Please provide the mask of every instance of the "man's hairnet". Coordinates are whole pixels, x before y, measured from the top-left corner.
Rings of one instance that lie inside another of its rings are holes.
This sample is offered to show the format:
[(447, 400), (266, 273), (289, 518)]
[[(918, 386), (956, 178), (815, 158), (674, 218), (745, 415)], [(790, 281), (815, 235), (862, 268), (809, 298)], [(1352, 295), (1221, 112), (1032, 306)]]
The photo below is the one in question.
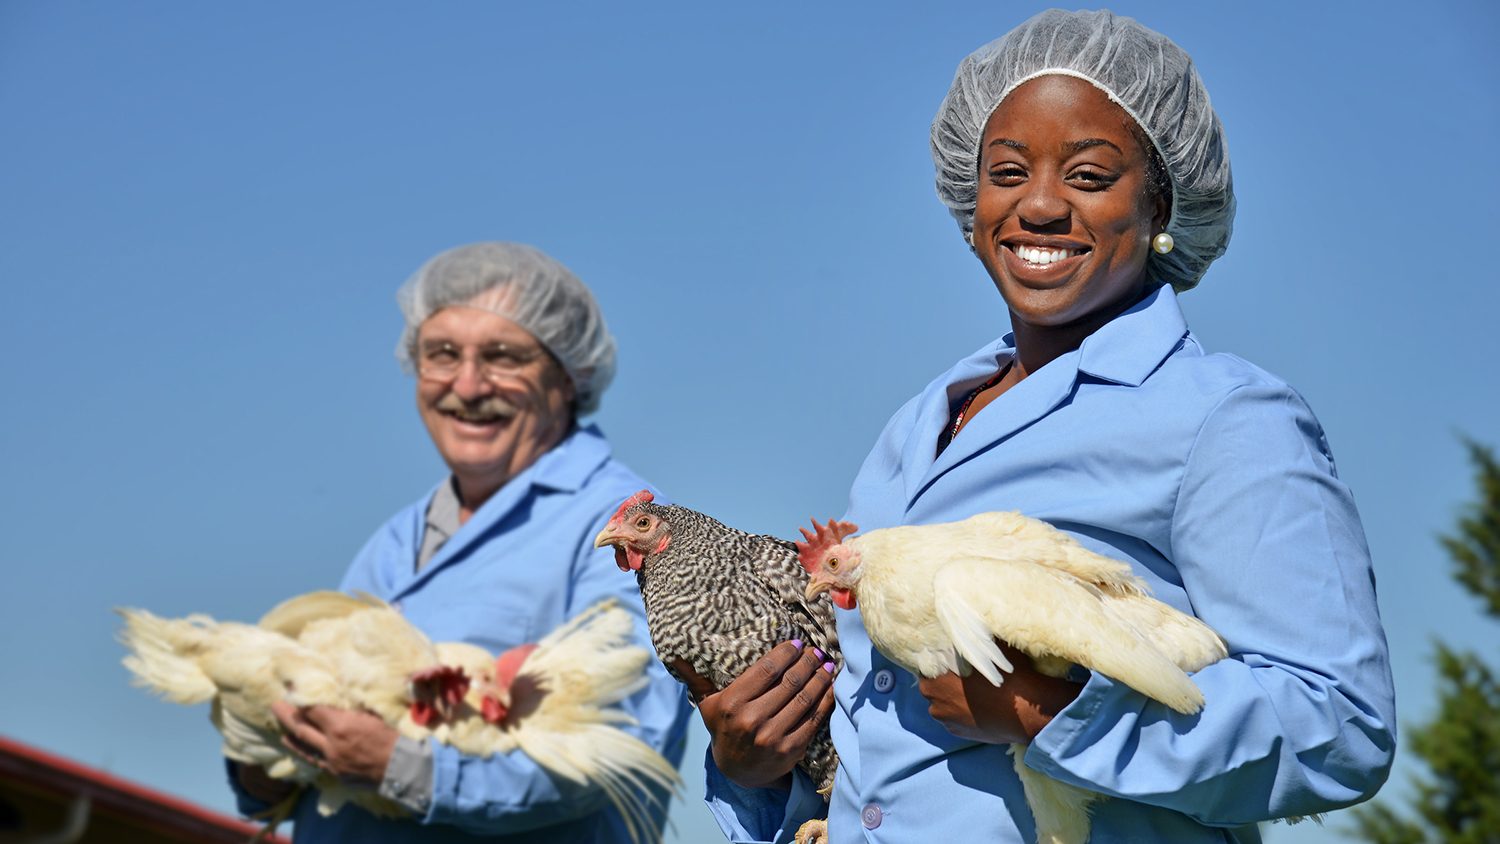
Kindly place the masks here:
[(1166, 229), (1176, 243), (1170, 254), (1150, 253), (1148, 271), (1180, 292), (1195, 286), (1211, 262), (1223, 254), (1230, 238), (1235, 206), (1227, 147), (1223, 129), (1190, 57), (1172, 41), (1132, 20), (1106, 11), (1076, 13), (1049, 9), (962, 60), (930, 132), (938, 193), (966, 237), (971, 234), (977, 191), (979, 147), (986, 122), (1005, 97), (1027, 80), (1054, 73), (1079, 77), (1101, 89), (1136, 121), (1159, 153), (1171, 181), (1171, 214)]
[(396, 298), (407, 321), (396, 354), (406, 372), (414, 371), (412, 356), (419, 326), (440, 308), (466, 306), (491, 311), (516, 323), (533, 335), (561, 364), (574, 384), (579, 415), (597, 410), (601, 396), (615, 374), (616, 346), (592, 293), (566, 267), (535, 248), (519, 243), (483, 242), (450, 249), (429, 260), (399, 290)]

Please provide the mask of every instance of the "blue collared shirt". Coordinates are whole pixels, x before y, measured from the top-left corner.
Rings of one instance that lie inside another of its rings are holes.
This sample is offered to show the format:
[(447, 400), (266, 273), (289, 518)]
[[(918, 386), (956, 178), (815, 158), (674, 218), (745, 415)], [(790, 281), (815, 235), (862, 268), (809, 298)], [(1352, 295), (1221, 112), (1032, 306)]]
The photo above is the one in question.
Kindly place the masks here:
[[(934, 446), (956, 403), (1015, 355), (1011, 334), (963, 359), (903, 407), (887, 425), (854, 482), (847, 518), (864, 529), (953, 521), (984, 511), (1016, 510), (1052, 523), (1097, 552), (1128, 562), (1161, 600), (1204, 619), (1225, 639), (1231, 656), (1193, 675), (1207, 701), (1201, 714), (1185, 717), (1097, 674), (1030, 746), (1024, 763), (1050, 776), (1110, 796), (1094, 808), (1091, 844), (1131, 841), (1259, 841), (1258, 820), (1332, 810), (1368, 798), (1385, 781), (1396, 744), (1393, 689), (1369, 555), (1350, 490), (1339, 480), (1324, 433), (1303, 399), (1282, 381), (1232, 355), (1206, 353), (1189, 331), (1172, 291), (1164, 286), (990, 403), (938, 457)], [(828, 812), (835, 844), (929, 840), (1031, 843), (1036, 832), (1005, 747), (958, 739), (932, 720), (912, 678), (873, 649), (856, 612), (837, 613), (846, 663), (834, 686), (838, 702), (830, 725), (841, 762)], [(708, 804), (734, 841), (784, 841), (822, 805), (800, 772), (792, 791), (738, 789), (708, 759)]]
[[(586, 425), (496, 492), (441, 548), (418, 573), (415, 566), (432, 492), (402, 511), (378, 530), (355, 559), (340, 588), (365, 591), (391, 602), (435, 641), (467, 641), (498, 653), (524, 643), (535, 642), (581, 610), (612, 596), (638, 616), (636, 642), (651, 649), (636, 579), (619, 572), (609, 551), (593, 548), (593, 538), (625, 497), (649, 485), (613, 457), (599, 429)], [(328, 819), (318, 816), (314, 799), (303, 798), (294, 817), (297, 842), (465, 842), (475, 840), (556, 844), (630, 841), (622, 820), (597, 789), (582, 789), (551, 776), (519, 751), (478, 760), (431, 740), (434, 765), (430, 804), (425, 815), (412, 821), (377, 819), (356, 807), (346, 807)], [(676, 764), (681, 758), (689, 708), (682, 688), (653, 657), (649, 664), (650, 684), (622, 707), (640, 722), (629, 730)]]

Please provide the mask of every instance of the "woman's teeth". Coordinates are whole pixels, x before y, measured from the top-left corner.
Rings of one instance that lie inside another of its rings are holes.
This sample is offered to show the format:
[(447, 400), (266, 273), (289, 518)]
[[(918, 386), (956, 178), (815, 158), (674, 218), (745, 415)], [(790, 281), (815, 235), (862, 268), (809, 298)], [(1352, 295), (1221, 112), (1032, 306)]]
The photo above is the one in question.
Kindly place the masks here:
[(1084, 249), (1067, 249), (1041, 248), (1025, 246), (1014, 246), (1014, 251), (1018, 256), (1029, 263), (1045, 266), (1084, 253)]

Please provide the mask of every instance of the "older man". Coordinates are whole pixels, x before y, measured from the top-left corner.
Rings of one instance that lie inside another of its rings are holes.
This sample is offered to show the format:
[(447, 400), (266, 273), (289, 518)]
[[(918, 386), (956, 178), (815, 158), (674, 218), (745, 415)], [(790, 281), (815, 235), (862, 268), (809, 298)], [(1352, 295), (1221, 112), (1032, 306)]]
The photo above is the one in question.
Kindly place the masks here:
[[(416, 376), (419, 413), (452, 475), (380, 528), (354, 560), (340, 588), (370, 592), (392, 603), (435, 640), (464, 640), (498, 652), (538, 639), (573, 615), (605, 597), (616, 597), (642, 617), (636, 636), (649, 648), (638, 591), (591, 542), (620, 500), (648, 484), (614, 458), (598, 427), (578, 425), (577, 417), (594, 411), (614, 372), (614, 344), (590, 291), (564, 267), (535, 249), (520, 244), (480, 243), (443, 252), (423, 266), (398, 294), (407, 325), (396, 355)], [(313, 799), (303, 798), (294, 817), (298, 842), (468, 841), (477, 836), (509, 842), (623, 842), (629, 840), (622, 819), (600, 794), (557, 781), (520, 752), (479, 760), (435, 742), (413, 743), (369, 713), (318, 707), (299, 710), (282, 703), (276, 710), (294, 745), (346, 780), (364, 782), (411, 810), (409, 819), (379, 819), (351, 806), (328, 818), (319, 816)], [(680, 761), (687, 708), (681, 689), (653, 659), (649, 686), (628, 701), (627, 709), (640, 723), (631, 731), (675, 762)], [(280, 785), (243, 766), (234, 778), (242, 793), (267, 801), (281, 795)]]

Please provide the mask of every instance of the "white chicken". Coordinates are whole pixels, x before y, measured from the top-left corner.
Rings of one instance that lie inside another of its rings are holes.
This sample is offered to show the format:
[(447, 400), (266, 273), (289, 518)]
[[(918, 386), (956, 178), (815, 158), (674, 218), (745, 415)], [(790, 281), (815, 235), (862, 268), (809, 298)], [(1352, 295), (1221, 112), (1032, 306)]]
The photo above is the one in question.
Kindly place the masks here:
[[(201, 613), (178, 619), (161, 618), (143, 610), (125, 609), (119, 611), (125, 622), (119, 638), (131, 652), (123, 661), (137, 685), (148, 687), (169, 701), (189, 705), (211, 701), (211, 720), (223, 737), (222, 753), (231, 760), (264, 768), (269, 777), (319, 789), (319, 810), (328, 815), (350, 801), (379, 816), (395, 816), (401, 808), (366, 789), (353, 789), (292, 753), (281, 744), (282, 729), (270, 710), (270, 704), (284, 698), (298, 704), (322, 703), (347, 709), (350, 703), (330, 657), (276, 631), (254, 625), (217, 621)], [(289, 812), (295, 796), (266, 814), (273, 826)]]
[(222, 622), (200, 615), (165, 620), (142, 610), (120, 610), (126, 622), (120, 638), (132, 653), (124, 659), (136, 682), (177, 703), (213, 702), (213, 720), (223, 736), (226, 757), (264, 767), (270, 776), (319, 789), (319, 811), (330, 815), (348, 800), (382, 817), (406, 812), (370, 789), (345, 785), (287, 751), (269, 705), (282, 699), (299, 706), (316, 704), (370, 710), (412, 740), (434, 737), (466, 754), (483, 757), (519, 749), (552, 774), (581, 785), (596, 784), (618, 808), (634, 839), (657, 835), (649, 807), (677, 785), (676, 769), (645, 743), (618, 728), (634, 720), (615, 706), (644, 685), (651, 654), (631, 641), (634, 618), (611, 599), (589, 608), (535, 644), (518, 647), (498, 657), (467, 643), (432, 643), (393, 608), (371, 597), (321, 591), (291, 599), (271, 611), (256, 625)]
[[(827, 590), (841, 609), (859, 608), (873, 647), (910, 673), (929, 678), (952, 672), (967, 675), (971, 667), (997, 687), (1013, 667), (996, 643), (997, 637), (1030, 656), (1041, 673), (1063, 678), (1074, 664), (1101, 673), (1183, 714), (1197, 713), (1205, 698), (1187, 675), (1228, 655), (1222, 639), (1203, 622), (1149, 596), (1146, 584), (1123, 563), (1094, 553), (1047, 523), (1015, 513), (983, 513), (958, 522), (882, 529), (855, 537), (856, 525), (831, 521), (803, 534), (798, 557), (813, 577), (806, 589), (809, 597)], [(1083, 844), (1089, 836), (1089, 806), (1103, 796), (1049, 778), (1023, 765), (1025, 745), (1012, 745), (1011, 752), (1042, 844)]]

